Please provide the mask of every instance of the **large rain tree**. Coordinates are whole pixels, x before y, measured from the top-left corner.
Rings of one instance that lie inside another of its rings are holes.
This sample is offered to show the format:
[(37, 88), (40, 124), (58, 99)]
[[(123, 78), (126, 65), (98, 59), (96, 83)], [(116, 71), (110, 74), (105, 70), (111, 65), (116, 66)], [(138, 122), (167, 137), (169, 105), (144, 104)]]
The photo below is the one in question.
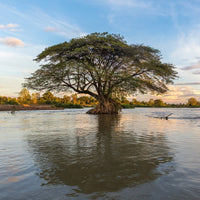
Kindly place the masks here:
[(161, 62), (161, 56), (159, 50), (143, 45), (130, 45), (119, 35), (104, 33), (93, 33), (81, 38), (76, 38), (66, 42), (46, 48), (42, 53), (37, 56), (36, 61), (42, 63), (40, 69), (36, 70), (29, 78), (26, 78), (25, 87), (36, 90), (46, 90), (50, 91), (54, 90), (59, 91), (65, 91), (72, 90), (80, 94), (87, 94), (98, 100), (99, 104), (94, 108), (87, 112), (92, 114), (118, 113), (120, 109), (120, 104), (116, 101), (116, 97), (120, 94), (126, 95), (139, 92), (144, 93), (148, 92), (165, 93), (168, 89), (167, 84), (172, 83), (176, 76), (176, 72), (173, 65)]

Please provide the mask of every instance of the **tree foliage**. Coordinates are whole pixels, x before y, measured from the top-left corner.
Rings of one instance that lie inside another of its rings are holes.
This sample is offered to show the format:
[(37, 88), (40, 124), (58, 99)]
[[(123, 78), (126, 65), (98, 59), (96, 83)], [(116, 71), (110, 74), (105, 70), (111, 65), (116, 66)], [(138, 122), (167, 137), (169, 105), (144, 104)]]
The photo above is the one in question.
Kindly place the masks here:
[(188, 105), (190, 106), (194, 106), (198, 105), (198, 101), (193, 97), (192, 97), (188, 99)]
[(104, 33), (94, 33), (84, 37), (76, 39), (46, 48), (35, 60), (38, 62), (42, 62), (41, 68), (32, 73), (32, 76), (26, 79), (24, 86), (37, 90), (44, 90), (53, 91), (51, 90), (63, 91), (72, 90), (78, 93), (82, 93), (90, 95), (99, 101), (99, 107), (94, 110), (94, 113), (118, 113), (119, 108), (118, 103), (112, 99), (119, 94), (125, 95), (137, 92), (145, 93), (148, 91), (160, 93), (168, 91), (167, 84), (172, 83), (176, 77), (176, 73), (173, 65), (161, 62), (161, 56), (159, 50), (143, 45), (128, 45), (124, 38), (119, 35)]
[(19, 102), (23, 104), (24, 103), (25, 104), (26, 103), (30, 103), (31, 97), (31, 96), (29, 92), (26, 88), (23, 88), (19, 93)]

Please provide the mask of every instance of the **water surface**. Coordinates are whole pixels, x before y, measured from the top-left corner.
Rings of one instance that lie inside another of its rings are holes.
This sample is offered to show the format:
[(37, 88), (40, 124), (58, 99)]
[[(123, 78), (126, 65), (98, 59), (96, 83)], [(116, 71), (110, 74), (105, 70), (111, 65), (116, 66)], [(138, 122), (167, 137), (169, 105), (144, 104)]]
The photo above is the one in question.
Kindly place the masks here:
[[(199, 199), (200, 191), (200, 109), (137, 108), (136, 109), (124, 110), (118, 115), (100, 115), (102, 116), (84, 114), (88, 109), (67, 109), (63, 111), (21, 111), (17, 112), (13, 115), (8, 112), (0, 112), (0, 200), (21, 199), (96, 199), (149, 199), (175, 199)], [(170, 113), (174, 114), (167, 120), (162, 120), (159, 118)]]

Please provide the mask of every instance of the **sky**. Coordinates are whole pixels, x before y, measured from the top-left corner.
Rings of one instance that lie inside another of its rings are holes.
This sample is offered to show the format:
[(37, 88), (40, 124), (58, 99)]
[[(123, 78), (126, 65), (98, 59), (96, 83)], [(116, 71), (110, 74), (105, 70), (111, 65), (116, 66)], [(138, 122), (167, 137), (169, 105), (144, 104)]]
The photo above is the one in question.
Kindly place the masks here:
[(47, 47), (95, 32), (105, 32), (123, 35), (128, 44), (144, 44), (160, 50), (162, 55), (162, 61), (170, 63), (175, 66), (179, 76), (175, 81), (173, 85), (169, 85), (169, 92), (162, 96), (144, 95), (135, 96), (140, 100), (148, 100), (150, 97), (156, 99), (161, 98), (166, 102), (172, 103), (185, 102), (188, 98), (193, 97), (200, 101), (200, 0), (170, 0), (166, 1), (160, 0), (55, 0), (28, 0), (0, 0), (0, 96), (6, 96), (17, 97), (21, 88), (25, 77), (29, 77), (35, 70), (39, 68), (39, 64), (32, 60)]

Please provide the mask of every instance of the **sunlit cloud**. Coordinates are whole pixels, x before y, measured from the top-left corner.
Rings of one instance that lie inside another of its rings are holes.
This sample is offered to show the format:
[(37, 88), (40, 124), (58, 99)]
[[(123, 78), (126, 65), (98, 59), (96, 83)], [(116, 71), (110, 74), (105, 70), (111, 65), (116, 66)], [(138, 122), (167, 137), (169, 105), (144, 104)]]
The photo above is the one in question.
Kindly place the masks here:
[(186, 82), (184, 83), (176, 83), (173, 85), (200, 85), (200, 82), (187, 82), (189, 83)]
[[(169, 88), (169, 92), (165, 95), (163, 96), (163, 100), (170, 102), (170, 101), (173, 102), (173, 101), (176, 102), (187, 102), (188, 99), (192, 97), (194, 97), (198, 99), (200, 94), (200, 92), (195, 90), (195, 89), (189, 86), (179, 85), (181, 86), (170, 86)], [(200, 85), (200, 82), (199, 83)]]
[(21, 40), (17, 38), (11, 37), (8, 37), (4, 38), (0, 38), (0, 43), (1, 43), (8, 46), (13, 47), (24, 47), (25, 45), (25, 43)]
[(10, 23), (9, 24), (3, 25), (1, 23), (0, 28), (1, 29), (8, 29), (13, 30), (11, 29), (16, 28), (20, 26), (18, 24)]
[(199, 65), (194, 65), (196, 66), (192, 66), (182, 67), (181, 70), (188, 70), (199, 69), (200, 67)]
[[(199, 91), (192, 87), (187, 85), (172, 85), (168, 87), (169, 89), (167, 93), (160, 95), (151, 95), (153, 94), (139, 95), (133, 97), (137, 99), (137, 100), (144, 101), (148, 101), (151, 99), (162, 99), (164, 102), (169, 103), (186, 103), (189, 98), (193, 97), (199, 100), (200, 96), (200, 91)], [(199, 84), (200, 86), (200, 81)], [(131, 98), (130, 99), (131, 101)]]
[(48, 26), (43, 29), (47, 32), (56, 32), (58, 30), (54, 27)]
[[(180, 68), (182, 70), (187, 70), (200, 69), (200, 61), (197, 62), (197, 63), (193, 65)], [(195, 60), (197, 58), (196, 56)]]
[(19, 78), (15, 76), (0, 76), (0, 96), (10, 96), (15, 97), (17, 96), (19, 91), (22, 87), (21, 84), (24, 80), (23, 78)]
[(9, 28), (15, 28), (20, 26), (17, 24), (9, 23), (11, 24), (7, 24), (6, 27)]

